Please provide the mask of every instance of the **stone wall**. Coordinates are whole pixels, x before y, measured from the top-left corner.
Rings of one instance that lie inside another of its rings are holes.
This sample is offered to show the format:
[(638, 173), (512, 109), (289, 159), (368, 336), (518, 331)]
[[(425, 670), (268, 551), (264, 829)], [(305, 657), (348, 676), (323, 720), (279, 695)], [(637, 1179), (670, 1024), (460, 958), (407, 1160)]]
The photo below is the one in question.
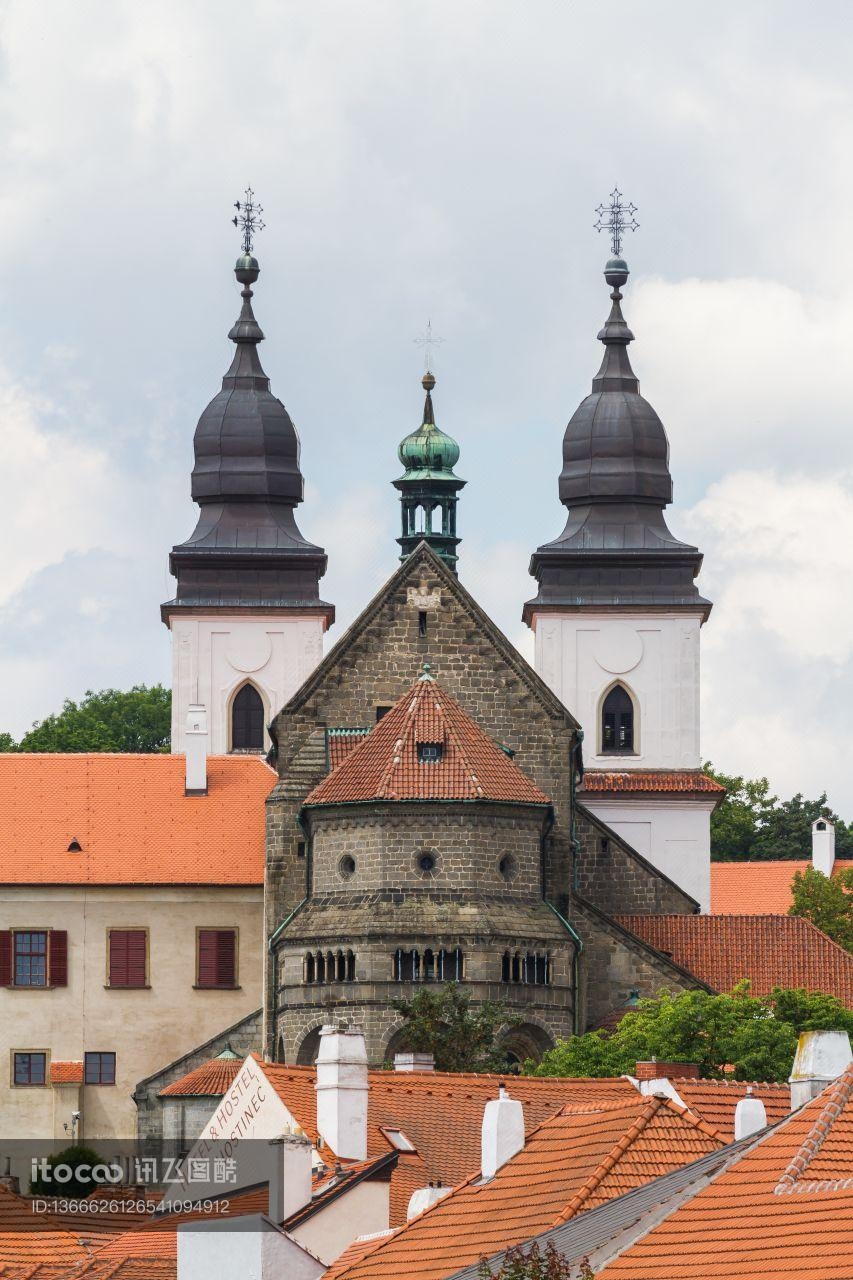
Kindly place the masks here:
[(688, 893), (666, 877), (632, 849), (626, 842), (580, 804), (576, 807), (576, 831), (579, 847), (575, 884), (578, 893), (606, 914), (688, 914), (697, 911), (698, 905)]

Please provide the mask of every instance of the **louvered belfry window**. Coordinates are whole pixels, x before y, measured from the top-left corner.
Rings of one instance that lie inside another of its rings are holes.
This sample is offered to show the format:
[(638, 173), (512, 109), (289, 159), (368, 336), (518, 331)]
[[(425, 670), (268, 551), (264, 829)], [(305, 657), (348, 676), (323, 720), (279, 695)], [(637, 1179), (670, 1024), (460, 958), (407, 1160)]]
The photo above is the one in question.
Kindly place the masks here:
[(141, 988), (146, 986), (146, 969), (147, 935), (145, 929), (110, 929), (109, 934), (109, 987), (114, 988)]
[(197, 986), (204, 988), (226, 988), (236, 986), (237, 935), (235, 929), (199, 929), (197, 936)]
[(248, 750), (262, 750), (264, 745), (264, 709), (262, 699), (253, 685), (247, 683), (237, 692), (232, 705), (232, 751)]
[(634, 712), (633, 703), (630, 696), (623, 686), (617, 684), (611, 690), (605, 699), (602, 711), (602, 753), (631, 753), (634, 749)]

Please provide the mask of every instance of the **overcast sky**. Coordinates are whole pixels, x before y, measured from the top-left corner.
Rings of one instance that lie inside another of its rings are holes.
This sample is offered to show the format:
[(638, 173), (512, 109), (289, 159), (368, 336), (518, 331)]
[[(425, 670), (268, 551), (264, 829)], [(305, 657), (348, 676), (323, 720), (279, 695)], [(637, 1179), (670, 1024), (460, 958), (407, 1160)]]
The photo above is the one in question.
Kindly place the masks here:
[(847, 818), (853, 817), (853, 375), (853, 176), (853, 7), (842, 0), (713, 3), (436, 0), (144, 0), (6, 0), (0, 6), (0, 293), (3, 299), (0, 353), (0, 727), (17, 732), (87, 689), (168, 679), (168, 637), (158, 605), (173, 594), (167, 551), (195, 525), (189, 493), (193, 427), (231, 359), (226, 334), (238, 311), (231, 204), (250, 181), (266, 209), (255, 310), (267, 336), (261, 358), (300, 430), (307, 492), (298, 523), (330, 556), (322, 593), (339, 607), (335, 638), (396, 565), (398, 440), (421, 421), (421, 353), (413, 342), (429, 316), (444, 341), (436, 358), (438, 421), (461, 442), (461, 579), (528, 656), (532, 648), (519, 611), (535, 589), (527, 571), (531, 549), (559, 533), (565, 514), (556, 497), (562, 434), (600, 361), (595, 335), (609, 308), (601, 273), (608, 246), (592, 229), (594, 208), (617, 183), (639, 207), (640, 230), (625, 243), (632, 274), (625, 301), (635, 369), (669, 433), (675, 490), (670, 527), (706, 552), (701, 588), (716, 604), (703, 633), (703, 752), (724, 770), (768, 775), (780, 793), (823, 791)]

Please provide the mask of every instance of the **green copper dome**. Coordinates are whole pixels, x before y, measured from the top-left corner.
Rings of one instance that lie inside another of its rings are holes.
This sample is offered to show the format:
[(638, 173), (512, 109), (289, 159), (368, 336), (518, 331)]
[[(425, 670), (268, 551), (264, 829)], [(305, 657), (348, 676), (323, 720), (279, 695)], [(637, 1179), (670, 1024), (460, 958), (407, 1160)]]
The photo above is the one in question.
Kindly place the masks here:
[(405, 469), (405, 479), (423, 479), (453, 477), (453, 468), (460, 456), (459, 444), (435, 425), (431, 393), (435, 385), (435, 378), (429, 371), (421, 381), (426, 393), (423, 423), (417, 430), (404, 438), (398, 449), (398, 456)]

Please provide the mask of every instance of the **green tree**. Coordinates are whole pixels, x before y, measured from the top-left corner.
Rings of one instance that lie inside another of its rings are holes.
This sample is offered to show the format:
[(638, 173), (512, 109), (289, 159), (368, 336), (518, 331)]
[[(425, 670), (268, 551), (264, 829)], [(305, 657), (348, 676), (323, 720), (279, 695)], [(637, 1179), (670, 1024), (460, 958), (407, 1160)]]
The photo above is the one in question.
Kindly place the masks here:
[(832, 877), (828, 878), (812, 867), (808, 867), (802, 872), (795, 872), (792, 883), (793, 902), (788, 914), (806, 918), (849, 952), (853, 952), (853, 868), (837, 869)]
[(825, 792), (814, 800), (806, 800), (800, 792), (785, 801), (771, 794), (767, 778), (747, 779), (739, 775), (728, 775), (716, 770), (709, 761), (703, 766), (705, 772), (726, 787), (726, 796), (711, 816), (711, 854), (714, 861), (802, 859), (810, 855), (812, 822), (825, 815), (835, 824), (837, 857), (853, 857), (853, 829), (827, 807)]
[(827, 807), (827, 795), (824, 791), (818, 798), (808, 801), (800, 792), (788, 800), (776, 802), (762, 818), (751, 856), (758, 859), (802, 859), (810, 856), (813, 824), (822, 815), (834, 823), (836, 857), (849, 857), (853, 852), (853, 832), (839, 816)]
[[(45, 1158), (46, 1171), (39, 1172), (31, 1181), (31, 1195), (84, 1198), (100, 1186), (108, 1184), (106, 1178), (92, 1178), (86, 1175), (79, 1177), (75, 1174), (81, 1165), (91, 1169), (108, 1163), (97, 1151), (82, 1144), (75, 1144)], [(72, 1171), (71, 1179), (59, 1181), (51, 1175), (57, 1165), (68, 1166)]]
[(66, 700), (60, 713), (51, 715), (37, 723), (16, 744), (9, 734), (0, 734), (0, 750), (35, 752), (119, 752), (141, 753), (168, 751), (170, 742), (171, 693), (159, 684), (152, 686), (138, 685), (127, 691), (109, 689), (98, 692), (88, 691), (80, 702)]
[(802, 990), (777, 989), (767, 997), (752, 997), (748, 982), (742, 982), (730, 994), (713, 994), (698, 990), (676, 994), (662, 992), (657, 998), (641, 1000), (637, 1009), (625, 1015), (611, 1034), (597, 1030), (556, 1044), (537, 1065), (525, 1063), (525, 1072), (538, 1075), (597, 1076), (632, 1074), (637, 1061), (657, 1059), (697, 1063), (704, 1078), (723, 1078), (730, 1067), (736, 1079), (787, 1080), (800, 1031), (837, 1028), (853, 1034), (853, 1014), (836, 997)]
[(473, 1004), (469, 993), (454, 981), (434, 988), (422, 988), (412, 998), (393, 1001), (393, 1007), (404, 1019), (402, 1040), (411, 1051), (433, 1053), (437, 1070), (455, 1072), (463, 1071), (476, 1072), (504, 1071), (507, 1064), (506, 1050), (500, 1046), (500, 1037), (504, 1032), (519, 1024), (521, 1019), (508, 1014), (503, 1004), (490, 1001)]
[[(477, 1269), (479, 1280), (571, 1280), (573, 1269), (571, 1261), (559, 1253), (553, 1241), (549, 1241), (543, 1250), (536, 1241), (527, 1249), (520, 1246), (508, 1249), (500, 1265), (493, 1271), (484, 1258)], [(578, 1280), (591, 1280), (593, 1274), (589, 1266), (588, 1259), (583, 1259)]]

